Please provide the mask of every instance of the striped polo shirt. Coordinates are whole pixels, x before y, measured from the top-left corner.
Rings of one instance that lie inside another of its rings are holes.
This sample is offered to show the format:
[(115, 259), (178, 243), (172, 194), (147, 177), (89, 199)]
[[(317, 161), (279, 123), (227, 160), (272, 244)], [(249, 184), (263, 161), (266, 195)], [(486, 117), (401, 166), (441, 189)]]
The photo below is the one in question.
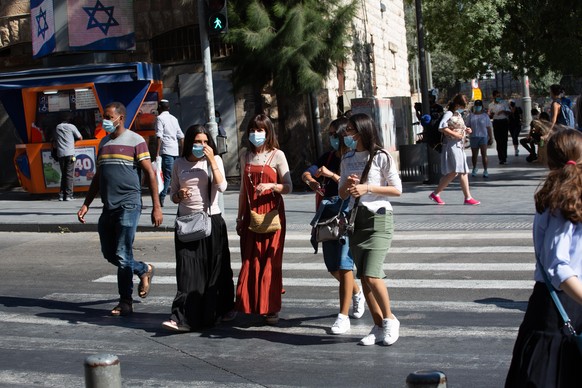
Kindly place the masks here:
[(145, 159), (150, 159), (150, 155), (147, 144), (143, 137), (127, 129), (120, 136), (113, 138), (109, 135), (102, 139), (99, 145), (97, 165), (100, 172), (100, 190), (101, 198), (105, 208), (110, 209), (116, 209), (124, 205), (132, 205), (141, 204), (141, 186), (140, 177), (138, 173), (138, 163)]

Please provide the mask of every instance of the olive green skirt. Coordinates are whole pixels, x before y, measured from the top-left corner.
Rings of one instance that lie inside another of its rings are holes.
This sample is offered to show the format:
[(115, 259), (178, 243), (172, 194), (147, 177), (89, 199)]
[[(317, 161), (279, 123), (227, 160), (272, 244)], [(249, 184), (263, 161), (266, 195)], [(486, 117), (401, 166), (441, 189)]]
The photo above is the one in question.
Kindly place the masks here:
[(386, 278), (383, 268), (383, 264), (392, 241), (394, 228), (393, 217), (393, 213), (391, 210), (387, 211), (383, 208), (374, 213), (369, 210), (364, 206), (358, 206), (356, 217), (354, 224), (354, 231), (349, 240), (350, 249), (357, 269), (357, 277)]

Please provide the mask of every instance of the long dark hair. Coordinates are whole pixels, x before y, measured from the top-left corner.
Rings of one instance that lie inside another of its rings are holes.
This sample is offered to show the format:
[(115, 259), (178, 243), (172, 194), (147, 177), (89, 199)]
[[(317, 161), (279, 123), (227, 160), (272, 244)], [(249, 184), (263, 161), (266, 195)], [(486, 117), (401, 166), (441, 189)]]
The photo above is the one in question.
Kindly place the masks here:
[(374, 155), (375, 151), (382, 149), (383, 145), (378, 133), (378, 130), (374, 122), (371, 117), (366, 114), (362, 113), (358, 113), (351, 116), (349, 120), (355, 130), (359, 133), (360, 137), (359, 141), (361, 141), (365, 149), (369, 151), (370, 155)]
[[(256, 128), (265, 130), (265, 135), (266, 135), (264, 144), (267, 151), (280, 147), (274, 130), (274, 126), (272, 122), (269, 117), (264, 114), (258, 114), (251, 119), (248, 124), (246, 132), (246, 136), (248, 137), (250, 133), (250, 129)], [(249, 142), (249, 147), (252, 152), (256, 152), (256, 148), (253, 144)]]
[(186, 159), (192, 155), (192, 149), (194, 142), (196, 136), (202, 133), (206, 135), (208, 139), (208, 145), (213, 149), (214, 155), (218, 155), (217, 149), (214, 141), (208, 129), (207, 129), (202, 125), (196, 124), (189, 127), (186, 131), (184, 138), (184, 143), (182, 151), (182, 156)]
[(547, 153), (549, 172), (547, 177), (541, 188), (535, 193), (535, 204), (537, 213), (541, 213), (547, 209), (553, 212), (560, 211), (563, 217), (574, 223), (582, 223), (582, 132), (569, 128), (559, 129), (551, 135), (547, 143)]

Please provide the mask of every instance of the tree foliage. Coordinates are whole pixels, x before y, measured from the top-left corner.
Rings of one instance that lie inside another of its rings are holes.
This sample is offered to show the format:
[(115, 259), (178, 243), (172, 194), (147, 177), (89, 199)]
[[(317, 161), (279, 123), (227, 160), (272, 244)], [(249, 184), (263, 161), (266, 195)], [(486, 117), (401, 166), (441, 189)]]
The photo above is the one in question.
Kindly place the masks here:
[(491, 0), (483, 2), (473, 2), (458, 0), (424, 0), (423, 5), (423, 13), (427, 34), (426, 41), (428, 50), (441, 51), (448, 55), (448, 60), (457, 71), (457, 79), (470, 79), (480, 74), (484, 74), (492, 67), (501, 70), (506, 70), (511, 65), (506, 55), (502, 55), (500, 46), (505, 26), (509, 17), (504, 11), (506, 0)]
[(229, 31), (224, 40), (235, 46), (235, 53), (232, 58), (234, 65), (234, 81), (235, 87), (250, 85), (261, 87), (271, 82), (275, 92), (290, 95), (312, 92), (321, 88), (325, 79), (336, 64), (344, 59), (347, 52), (346, 45), (350, 23), (355, 14), (356, 6), (355, 1), (348, 2), (333, 0), (326, 1), (308, 0), (299, 1), (295, 0), (234, 0), (229, 3)]
[[(490, 0), (483, 2), (460, 0), (423, 0), (422, 5), (426, 36), (426, 47), (431, 53), (433, 58), (446, 58), (446, 63), (432, 64), (436, 84), (438, 78), (450, 83), (451, 73), (459, 80), (481, 77), (489, 71), (508, 71), (516, 75), (527, 73), (533, 81), (542, 84), (549, 78), (556, 79), (556, 74), (569, 75), (576, 77), (582, 76), (582, 3), (569, 0)], [(414, 0), (408, 0), (408, 7), (414, 7)], [(416, 27), (416, 20), (412, 19), (412, 28)], [(439, 74), (441, 70), (449, 74)]]
[(513, 64), (518, 68), (524, 69), (531, 75), (542, 77), (549, 71), (553, 71), (563, 75), (582, 76), (582, 23), (582, 3), (577, 1), (553, 0), (515, 0), (506, 4), (506, 11), (509, 17), (501, 47), (503, 51), (511, 55)]

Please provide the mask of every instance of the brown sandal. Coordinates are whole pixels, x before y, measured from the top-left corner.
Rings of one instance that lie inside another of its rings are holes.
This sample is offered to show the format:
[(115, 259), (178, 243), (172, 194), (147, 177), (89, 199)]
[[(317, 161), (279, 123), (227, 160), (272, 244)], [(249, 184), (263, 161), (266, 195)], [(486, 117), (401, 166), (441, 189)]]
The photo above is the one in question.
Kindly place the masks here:
[(111, 315), (114, 316), (127, 316), (131, 314), (133, 312), (132, 301), (124, 300), (120, 300), (117, 306), (114, 307), (111, 311)]
[(155, 269), (154, 265), (148, 264), (149, 268), (148, 272), (147, 272), (140, 278), (140, 282), (138, 288), (138, 294), (141, 298), (145, 298), (148, 296), (150, 289), (152, 279), (154, 275)]

